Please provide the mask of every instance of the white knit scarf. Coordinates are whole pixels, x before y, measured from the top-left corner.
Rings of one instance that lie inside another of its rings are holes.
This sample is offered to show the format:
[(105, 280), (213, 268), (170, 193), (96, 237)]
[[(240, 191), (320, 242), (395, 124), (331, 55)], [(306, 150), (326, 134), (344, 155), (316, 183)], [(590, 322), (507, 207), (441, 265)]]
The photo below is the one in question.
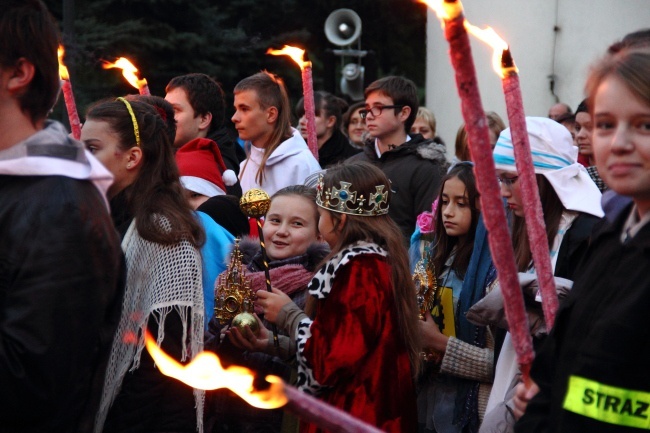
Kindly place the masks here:
[[(142, 239), (136, 229), (134, 220), (131, 224), (122, 242), (122, 248), (125, 254), (127, 269), (127, 280), (120, 321), (115, 335), (107, 368), (99, 411), (96, 419), (94, 432), (98, 433), (102, 431), (109, 409), (120, 390), (123, 379), (127, 371), (135, 371), (139, 366), (141, 353), (144, 347), (144, 333), (150, 316), (159, 323), (157, 340), (159, 346), (164, 338), (164, 326), (166, 315), (175, 310), (179, 315), (183, 324), (183, 335), (187, 335), (188, 321), (191, 328), (191, 338), (189, 350), (185, 339), (183, 339), (182, 361), (193, 358), (203, 349), (203, 333), (204, 309), (202, 283), (202, 268), (200, 251), (185, 239), (173, 245), (162, 245)], [(204, 391), (194, 389), (194, 395), (196, 404), (197, 430), (202, 433), (203, 422)], [(165, 217), (160, 217), (156, 220), (165, 231), (171, 230), (171, 226)], [(137, 335), (137, 342), (125, 343), (125, 335)]]

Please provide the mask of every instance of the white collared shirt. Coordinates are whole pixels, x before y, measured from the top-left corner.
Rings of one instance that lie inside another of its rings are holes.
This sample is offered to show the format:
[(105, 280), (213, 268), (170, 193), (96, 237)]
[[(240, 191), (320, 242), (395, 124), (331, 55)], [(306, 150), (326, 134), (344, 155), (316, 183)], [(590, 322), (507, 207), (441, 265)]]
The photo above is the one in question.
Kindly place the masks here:
[[(376, 152), (378, 158), (380, 158), (382, 153), (381, 152), (378, 145), (378, 139), (375, 138), (374, 143), (375, 152)], [(405, 142), (409, 142), (411, 139), (410, 135), (408, 134), (406, 134), (406, 138)], [(402, 144), (404, 143), (399, 143)]]
[(634, 237), (650, 220), (650, 212), (646, 213), (643, 217), (639, 217), (638, 209), (635, 203), (623, 227), (621, 235), (621, 242), (623, 243), (628, 240)]

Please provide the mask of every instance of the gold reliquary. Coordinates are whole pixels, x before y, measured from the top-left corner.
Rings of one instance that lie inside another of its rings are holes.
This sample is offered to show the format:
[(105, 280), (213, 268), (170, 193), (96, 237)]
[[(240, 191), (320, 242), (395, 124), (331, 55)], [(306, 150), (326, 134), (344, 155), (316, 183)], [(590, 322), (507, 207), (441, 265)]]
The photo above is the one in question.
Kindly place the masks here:
[(425, 315), (433, 309), (436, 299), (438, 287), (437, 281), (431, 255), (427, 253), (416, 265), (412, 276), (416, 290), (416, 298), (419, 309), (419, 316), (420, 320), (425, 320)]
[[(426, 252), (423, 257), (416, 265), (412, 276), (416, 290), (416, 296), (419, 312), (419, 319), (425, 321), (427, 313), (430, 313), (436, 304), (439, 288), (432, 256), (429, 252)], [(442, 355), (436, 352), (432, 349), (426, 349), (421, 353), (421, 357), (427, 361), (432, 361), (435, 365), (439, 364), (442, 359)], [(440, 367), (435, 367), (434, 372)]]
[(250, 283), (245, 274), (246, 272), (242, 263), (242, 254), (239, 248), (239, 239), (237, 238), (231, 255), (230, 262), (225, 271), (218, 276), (215, 289), (215, 315), (219, 322), (223, 324), (229, 322), (238, 314), (244, 312), (252, 313), (254, 296), (251, 290)]

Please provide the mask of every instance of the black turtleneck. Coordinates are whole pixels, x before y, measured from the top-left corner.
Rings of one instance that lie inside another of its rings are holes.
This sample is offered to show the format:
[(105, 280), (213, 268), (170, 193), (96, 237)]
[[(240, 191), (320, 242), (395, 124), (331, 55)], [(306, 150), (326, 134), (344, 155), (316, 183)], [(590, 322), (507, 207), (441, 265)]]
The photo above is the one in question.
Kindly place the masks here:
[(133, 212), (129, 209), (127, 197), (130, 187), (127, 187), (109, 200), (110, 204), (111, 218), (116, 229), (119, 233), (122, 240), (123, 239), (134, 217)]
[(339, 130), (335, 130), (333, 134), (323, 145), (319, 150), (318, 154), (319, 156), (319, 163), (322, 168), (326, 168), (345, 160), (361, 151), (361, 149), (354, 148), (349, 142), (348, 138)]

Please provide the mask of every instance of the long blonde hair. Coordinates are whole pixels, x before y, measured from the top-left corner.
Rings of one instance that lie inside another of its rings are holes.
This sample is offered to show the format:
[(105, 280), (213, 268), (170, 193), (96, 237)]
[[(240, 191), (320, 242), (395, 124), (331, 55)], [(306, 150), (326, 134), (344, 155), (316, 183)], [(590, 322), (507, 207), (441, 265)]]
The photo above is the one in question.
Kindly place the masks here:
[[(386, 250), (390, 259), (392, 289), (394, 297), (400, 336), (408, 351), (414, 376), (420, 372), (420, 358), (421, 346), (418, 327), (418, 311), (413, 281), (409, 270), (408, 255), (404, 245), (400, 229), (388, 215), (368, 216), (346, 215), (346, 223), (341, 227), (340, 213), (330, 211), (335, 230), (341, 230), (336, 244), (325, 261), (329, 260), (346, 246), (358, 241), (366, 241), (374, 243)], [(355, 162), (328, 169), (323, 181), (324, 190), (338, 186), (341, 179), (351, 183), (358, 195), (367, 197), (376, 192), (375, 185), (387, 185), (390, 202), (390, 182), (381, 170), (366, 162)], [(314, 297), (310, 297), (308, 304), (308, 311), (315, 311)]]
[[(234, 94), (245, 91), (255, 91), (261, 108), (266, 109), (270, 107), (275, 107), (278, 112), (277, 119), (274, 125), (273, 131), (268, 142), (264, 146), (264, 153), (255, 178), (257, 183), (261, 186), (265, 177), (264, 172), (265, 166), (267, 161), (270, 156), (282, 142), (288, 139), (293, 135), (291, 127), (291, 115), (289, 101), (286, 89), (283, 80), (279, 77), (266, 71), (262, 71), (240, 81), (235, 87)], [(248, 159), (241, 171), (245, 171), (248, 161)]]

